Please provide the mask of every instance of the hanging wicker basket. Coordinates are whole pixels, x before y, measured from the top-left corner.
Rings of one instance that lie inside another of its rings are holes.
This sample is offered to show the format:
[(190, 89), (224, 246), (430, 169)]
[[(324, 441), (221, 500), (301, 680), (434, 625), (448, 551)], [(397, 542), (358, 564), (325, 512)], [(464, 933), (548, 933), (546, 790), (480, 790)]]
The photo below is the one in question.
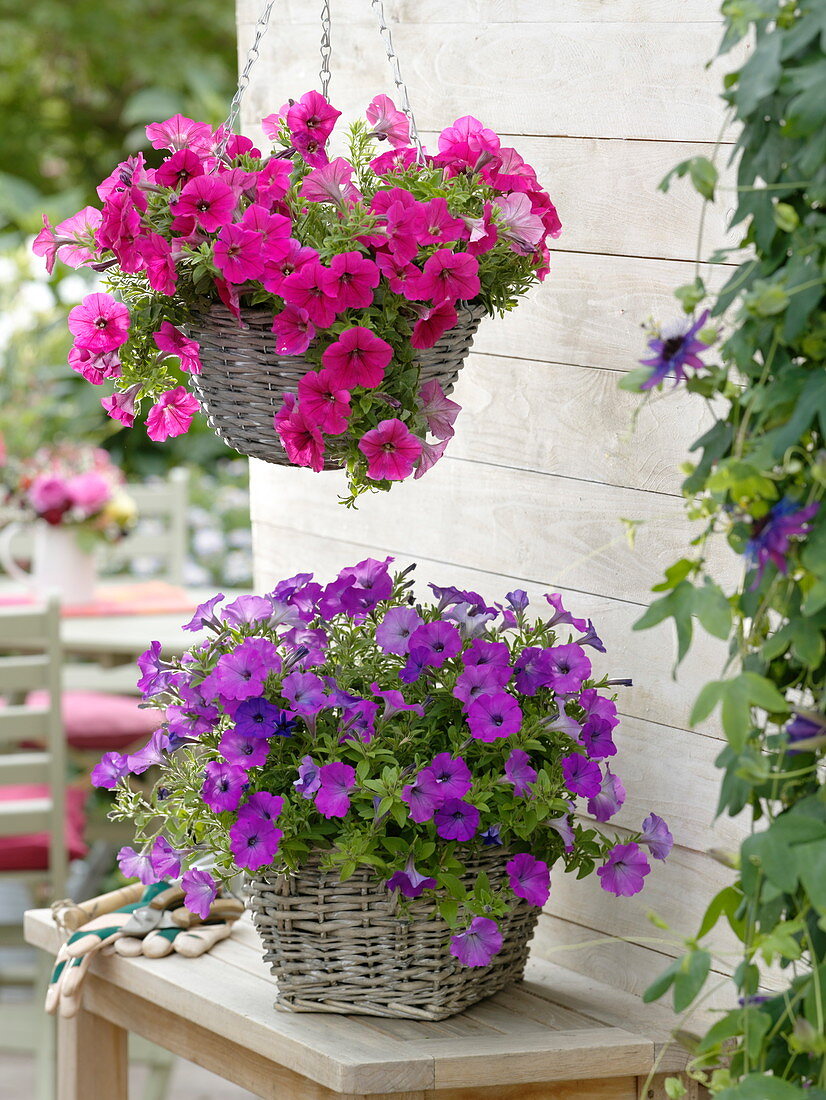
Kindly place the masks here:
[[(191, 336), (199, 342), (202, 373), (192, 377), (192, 387), (213, 430), (231, 447), (242, 454), (280, 465), (291, 465), (274, 428), (274, 414), (280, 409), (285, 392), (297, 393), (299, 379), (314, 366), (301, 356), (280, 356), (275, 352), (271, 310), (247, 309), (242, 314), (246, 328), (241, 328), (227, 307), (216, 305), (191, 325)], [(415, 361), (420, 371), (420, 386), (435, 378), (447, 394), (451, 392), (485, 310), (478, 304), (457, 303), (458, 322), (429, 349), (417, 351)], [(338, 463), (328, 463), (324, 469), (339, 469)]]
[[(337, 873), (320, 871), (320, 854), (312, 853), (297, 875), (287, 876), (265, 871), (252, 879), (248, 888), (248, 902), (278, 985), (277, 1006), (292, 1012), (324, 1012), (432, 1020), (448, 1018), (523, 977), (529, 942), (539, 914), (538, 908), (519, 898), (510, 912), (498, 921), (504, 944), (486, 968), (463, 967), (448, 951), (450, 931), (439, 915), (432, 893), (403, 904), (369, 869), (361, 869), (342, 884)], [(465, 860), (464, 884), (471, 889), (479, 872), (486, 872), (492, 887), (504, 882), (507, 856), (499, 849), (484, 850)]]

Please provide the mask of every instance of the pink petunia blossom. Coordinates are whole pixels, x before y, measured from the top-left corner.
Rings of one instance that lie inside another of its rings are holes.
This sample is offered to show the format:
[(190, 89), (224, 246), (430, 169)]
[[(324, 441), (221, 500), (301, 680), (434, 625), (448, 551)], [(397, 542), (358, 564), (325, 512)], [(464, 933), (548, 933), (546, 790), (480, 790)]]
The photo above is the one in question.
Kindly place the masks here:
[(448, 440), (442, 440), (435, 444), (423, 441), (421, 455), (414, 474), (414, 480), (419, 479), (442, 458), (448, 442)]
[[(53, 229), (54, 241), (57, 247), (57, 258), (69, 267), (78, 268), (96, 259), (98, 255), (98, 247), (96, 239), (96, 232), (102, 221), (102, 212), (92, 206), (87, 206), (59, 224)], [(33, 248), (36, 254), (40, 254), (37, 245), (42, 233), (36, 239)], [(49, 221), (44, 217), (44, 232)]]
[(442, 131), (438, 138), (439, 162), (475, 168), (479, 165), (480, 159), (485, 160), (497, 154), (500, 148), (500, 141), (497, 135), (472, 116), (463, 116), (455, 121), (453, 125)]
[(305, 417), (298, 405), (295, 394), (286, 393), (282, 405), (274, 418), (275, 427), (290, 462), (299, 466), (312, 468), (315, 472), (321, 472), (324, 468), (324, 441), (317, 427)]
[(293, 146), (300, 154), (305, 162), (312, 168), (322, 168), (329, 164), (329, 158), (326, 151), (325, 143), (305, 132), (299, 132), (293, 135)]
[(83, 348), (73, 346), (68, 355), (68, 362), (73, 371), (79, 374), (93, 385), (100, 385), (106, 379), (121, 377), (122, 372), (120, 359), (116, 351), (95, 353)]
[(214, 246), (213, 258), (215, 265), (228, 283), (237, 284), (262, 278), (264, 272), (264, 261), (262, 257), (262, 241), (260, 235), (239, 225), (225, 225), (221, 229)]
[(338, 311), (335, 280), (329, 269), (316, 259), (310, 259), (284, 280), (279, 292), (286, 303), (303, 308), (317, 327), (326, 328), (332, 325)]
[(401, 111), (396, 108), (392, 100), (385, 95), (379, 94), (373, 98), (365, 112), (367, 120), (371, 123), (371, 129), (368, 135), (376, 138), (380, 141), (387, 141), (395, 149), (408, 146), (410, 138), (410, 126), (408, 117)]
[(358, 444), (359, 449), (368, 459), (368, 476), (374, 480), (405, 480), (413, 471), (414, 465), (421, 453), (422, 445), (420, 440), (397, 418), (382, 420), (375, 428), (364, 434)]
[(109, 397), (101, 398), (101, 405), (110, 417), (119, 421), (127, 427), (132, 427), (136, 413), (136, 399), (141, 387), (137, 382), (125, 391), (116, 391)]
[(32, 250), (36, 256), (45, 257), (47, 274), (52, 275), (57, 255), (58, 245), (55, 233), (55, 229), (51, 224), (47, 215), (42, 215), (43, 226), (33, 241)]
[(325, 369), (319, 372), (309, 371), (298, 382), (298, 393), (301, 410), (307, 420), (314, 423), (323, 433), (337, 435), (345, 431), (351, 411), (349, 391), (337, 385), (331, 372)]
[(148, 281), (155, 291), (170, 296), (174, 294), (177, 282), (177, 272), (174, 261), (172, 244), (159, 234), (151, 233), (141, 239), (141, 255)]
[(199, 409), (198, 401), (193, 395), (189, 394), (183, 386), (178, 386), (162, 395), (149, 412), (146, 419), (146, 434), (154, 441), (161, 441), (184, 434), (189, 430), (194, 415)]
[(68, 318), (68, 327), (75, 336), (75, 344), (94, 352), (106, 352), (115, 350), (127, 341), (130, 317), (127, 307), (113, 298), (110, 294), (98, 292), (86, 296), (81, 303), (70, 311)]
[(373, 303), (373, 292), (380, 279), (380, 271), (375, 263), (358, 252), (351, 251), (333, 256), (329, 265), (331, 275), (335, 281), (336, 309), (340, 311), (349, 308), (366, 308)]
[(462, 220), (451, 215), (444, 197), (435, 197), (422, 206), (422, 232), (420, 240), (422, 244), (446, 243), (453, 242), (469, 235), (465, 224)]
[(242, 319), (240, 309), (240, 300), (237, 288), (220, 278), (215, 277), (215, 286), (221, 301), (224, 305), (232, 314), (235, 318), (240, 328), (247, 328)]
[(198, 152), (209, 152), (212, 146), (213, 136), (211, 127), (205, 123), (195, 121), (178, 114), (162, 122), (150, 124), (146, 128), (146, 134), (153, 148), (176, 151), (188, 149)]
[(465, 931), (455, 934), (450, 940), (450, 952), (462, 965), (470, 967), (484, 967), (489, 965), (493, 956), (501, 950), (503, 942), (501, 933), (496, 922), (488, 917), (475, 917)]
[(447, 398), (439, 382), (433, 379), (421, 387), (417, 399), (417, 404), (428, 425), (428, 431), (438, 439), (442, 440), (451, 438), (454, 434), (453, 425), (462, 407)]
[(159, 330), (153, 334), (153, 339), (158, 349), (179, 358), (182, 370), (194, 374), (201, 374), (201, 365), (199, 357), (200, 346), (198, 342), (189, 338), (175, 326), (168, 322), (163, 322)]
[(213, 175), (203, 175), (190, 180), (183, 188), (179, 197), (172, 207), (173, 212), (176, 216), (191, 216), (206, 232), (214, 232), (230, 222), (238, 200), (230, 187), (224, 182)]
[(480, 283), (478, 275), (478, 262), (475, 257), (466, 252), (453, 252), (448, 249), (440, 249), (426, 260), (421, 275), (410, 280), (404, 291), (404, 296), (411, 300), (431, 300), (436, 302), (474, 299), (480, 293)]
[(415, 147), (408, 146), (388, 150), (372, 160), (369, 165), (379, 177), (386, 177), (392, 173), (404, 171), (411, 167), (416, 162), (417, 152)]
[(281, 312), (274, 317), (272, 330), (276, 335), (275, 349), (279, 355), (301, 355), (307, 351), (315, 336), (316, 330), (307, 311), (297, 306), (288, 304)]
[(313, 202), (330, 202), (342, 209), (362, 198), (361, 194), (352, 182), (352, 165), (342, 158), (336, 158), (327, 165), (314, 169), (304, 177), (299, 194), (302, 199)]
[(286, 279), (309, 262), (319, 260), (319, 256), (315, 249), (303, 245), (296, 239), (288, 237), (273, 239), (266, 242), (263, 249), (265, 270), (262, 282), (265, 289), (272, 293), (280, 295)]
[(445, 300), (430, 307), (421, 307), (418, 311), (418, 319), (414, 325), (411, 337), (411, 345), (417, 349), (426, 349), (434, 346), (444, 333), (456, 325), (458, 317), (455, 307), (450, 301)]
[(356, 386), (374, 388), (383, 381), (385, 369), (393, 358), (393, 348), (369, 329), (361, 326), (356, 326), (344, 331), (338, 340), (325, 349), (322, 358), (324, 366), (330, 373), (334, 383), (346, 390)]
[(483, 214), (480, 218), (462, 217), (469, 233), (469, 238), (465, 248), (471, 255), (479, 255), (491, 250), (497, 242), (499, 234), (497, 226), (493, 218), (493, 210), (492, 203), (486, 202), (483, 208)]
[(105, 504), (111, 499), (113, 490), (109, 480), (102, 475), (93, 470), (73, 476), (66, 481), (66, 489), (73, 505), (87, 516), (91, 516), (102, 509)]
[(290, 186), (290, 178), (293, 167), (292, 161), (281, 158), (271, 158), (259, 171), (257, 175), (256, 192), (256, 202), (271, 211), (285, 196)]
[(184, 186), (190, 179), (204, 174), (205, 170), (202, 158), (191, 149), (181, 149), (166, 158), (156, 172), (156, 181), (159, 185), (177, 190)]
[(550, 892), (550, 870), (545, 862), (537, 859), (526, 853), (520, 853), (507, 862), (506, 867), (511, 888), (515, 895), (526, 900), (533, 905), (541, 907), (547, 902)]
[(376, 262), (382, 274), (386, 279), (391, 290), (398, 294), (403, 294), (405, 285), (410, 278), (418, 276), (421, 272), (416, 266), (408, 261), (403, 261), (389, 253), (378, 252), (376, 256)]
[(529, 255), (534, 252), (545, 236), (545, 228), (540, 217), (533, 213), (530, 200), (525, 194), (511, 194), (500, 198), (494, 206), (499, 216), (498, 225), (500, 237), (511, 242), (511, 249), (521, 254)]
[(329, 137), (341, 112), (337, 110), (319, 93), (313, 90), (306, 93), (296, 102), (291, 104), (286, 111), (286, 123), (293, 137), (301, 133), (306, 133), (323, 144)]
[(272, 213), (263, 206), (257, 203), (252, 203), (245, 211), (239, 223), (242, 228), (260, 235), (262, 253), (267, 260), (267, 248), (275, 242), (289, 240), (292, 230), (292, 223), (289, 217), (279, 213)]

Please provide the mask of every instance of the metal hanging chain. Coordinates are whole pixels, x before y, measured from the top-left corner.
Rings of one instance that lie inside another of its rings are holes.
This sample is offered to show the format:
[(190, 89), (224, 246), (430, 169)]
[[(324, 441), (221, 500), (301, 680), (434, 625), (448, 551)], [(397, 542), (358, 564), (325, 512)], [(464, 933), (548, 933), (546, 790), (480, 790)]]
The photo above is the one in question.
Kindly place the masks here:
[(330, 62), (331, 54), (331, 17), (329, 0), (322, 0), (322, 11), (321, 15), (322, 29), (322, 35), (320, 47), (321, 61), (321, 68), (319, 74), (321, 82), (321, 93), (325, 98), (329, 99), (328, 93), (331, 76)]
[(424, 163), (425, 155), (410, 103), (407, 88), (402, 78), (398, 58), (394, 49), (391, 32), (386, 20), (382, 0), (370, 0), (378, 20), (379, 31), (382, 37), (393, 74), (394, 83), (399, 94), (401, 109), (409, 119), (411, 137), (417, 151), (416, 158), (418, 163)]
[(267, 29), (275, 0), (268, 0), (263, 9), (255, 28), (254, 40), (249, 50), (244, 68), (239, 78), (237, 88), (231, 104), (227, 118), (223, 124), (224, 136), (217, 150), (217, 156), (222, 157), (238, 117), (243, 96), (249, 84), (251, 70), (259, 58), (259, 45)]

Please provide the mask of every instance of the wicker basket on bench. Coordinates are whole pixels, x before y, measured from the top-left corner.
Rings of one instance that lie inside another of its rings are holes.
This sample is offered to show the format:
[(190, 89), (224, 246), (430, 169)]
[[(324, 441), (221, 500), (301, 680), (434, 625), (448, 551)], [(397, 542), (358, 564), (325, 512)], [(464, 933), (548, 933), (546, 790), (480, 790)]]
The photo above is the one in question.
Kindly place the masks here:
[[(298, 874), (289, 876), (264, 871), (250, 881), (247, 900), (266, 951), (264, 957), (278, 981), (278, 1005), (292, 1012), (327, 1012), (434, 1020), (446, 1019), (522, 977), (528, 954), (528, 943), (540, 911), (521, 899), (499, 923), (504, 945), (488, 967), (471, 968), (460, 965), (448, 950), (450, 930), (438, 914), (432, 893), (402, 904), (369, 869), (360, 869), (342, 884), (337, 871), (321, 871), (319, 854), (312, 853)], [(472, 887), (479, 872), (486, 872), (492, 885), (504, 879), (506, 857), (499, 848), (466, 858), (465, 886)]]

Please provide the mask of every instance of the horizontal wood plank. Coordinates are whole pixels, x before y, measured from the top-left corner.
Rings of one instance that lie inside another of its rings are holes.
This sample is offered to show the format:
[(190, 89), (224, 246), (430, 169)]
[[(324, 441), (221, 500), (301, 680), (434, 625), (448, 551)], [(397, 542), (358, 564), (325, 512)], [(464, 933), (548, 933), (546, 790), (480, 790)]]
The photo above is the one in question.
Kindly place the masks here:
[[(718, 93), (723, 74), (736, 66), (731, 58), (704, 67), (716, 54), (721, 33), (718, 24), (693, 23), (690, 35), (682, 25), (619, 23), (512, 23), (503, 35), (501, 25), (481, 21), (473, 23), (397, 24), (392, 34), (419, 125), (424, 129), (442, 129), (458, 117), (472, 113), (500, 134), (529, 134), (713, 142), (719, 137), (724, 110)], [(260, 64), (247, 92), (243, 119), (254, 122), (278, 109), (286, 100), (317, 86), (319, 27), (290, 23), (275, 9), (269, 34), (262, 40)], [(331, 83), (331, 98), (348, 117), (361, 113), (377, 92), (393, 90), (384, 50), (375, 28), (367, 24), (336, 24), (333, 63), (342, 75)], [(252, 27), (241, 27), (239, 49), (243, 57), (251, 41)], [(603, 90), (596, 110), (595, 91)], [(284, 37), (289, 36), (289, 50), (284, 49)]]

